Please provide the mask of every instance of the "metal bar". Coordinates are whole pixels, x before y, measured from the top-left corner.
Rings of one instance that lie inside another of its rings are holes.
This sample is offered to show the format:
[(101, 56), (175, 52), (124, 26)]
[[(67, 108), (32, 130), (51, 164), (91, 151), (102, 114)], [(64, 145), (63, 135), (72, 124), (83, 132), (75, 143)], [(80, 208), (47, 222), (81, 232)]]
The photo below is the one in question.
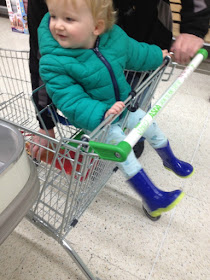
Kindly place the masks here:
[(76, 252), (69, 244), (65, 239), (64, 239), (59, 242), (66, 251), (72, 259), (77, 265), (86, 277), (89, 280), (99, 280), (99, 278), (95, 278), (91, 272), (89, 270), (82, 260)]

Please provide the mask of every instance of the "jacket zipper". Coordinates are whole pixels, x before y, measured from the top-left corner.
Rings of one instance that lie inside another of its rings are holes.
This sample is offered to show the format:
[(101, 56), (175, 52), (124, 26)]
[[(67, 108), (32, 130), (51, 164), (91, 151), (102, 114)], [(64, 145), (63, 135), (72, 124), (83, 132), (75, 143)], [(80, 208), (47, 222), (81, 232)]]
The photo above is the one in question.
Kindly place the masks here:
[(108, 70), (110, 74), (111, 78), (114, 88), (115, 95), (116, 101), (120, 101), (120, 96), (119, 89), (115, 75), (112, 68), (110, 64), (102, 54), (99, 50), (98, 45), (99, 47), (99, 37), (96, 42), (96, 46), (93, 49), (93, 50), (97, 56), (104, 64)]

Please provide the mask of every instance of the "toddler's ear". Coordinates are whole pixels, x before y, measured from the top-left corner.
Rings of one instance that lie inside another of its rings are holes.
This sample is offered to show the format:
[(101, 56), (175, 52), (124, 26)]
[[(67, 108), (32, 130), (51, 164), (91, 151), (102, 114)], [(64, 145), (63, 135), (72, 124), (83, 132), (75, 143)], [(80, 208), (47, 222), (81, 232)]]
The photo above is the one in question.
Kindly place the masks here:
[(105, 28), (105, 24), (104, 20), (100, 19), (98, 20), (97, 20), (94, 32), (94, 35), (98, 36), (102, 34), (104, 32)]

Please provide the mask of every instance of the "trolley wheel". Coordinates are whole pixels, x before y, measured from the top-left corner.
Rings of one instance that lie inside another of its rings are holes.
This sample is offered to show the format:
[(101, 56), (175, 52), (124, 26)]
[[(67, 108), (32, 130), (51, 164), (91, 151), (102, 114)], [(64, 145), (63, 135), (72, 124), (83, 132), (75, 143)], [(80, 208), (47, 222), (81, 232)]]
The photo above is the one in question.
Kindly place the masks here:
[(144, 212), (149, 219), (153, 221), (156, 221), (160, 219), (161, 215), (160, 215), (156, 217), (152, 217), (148, 212), (144, 206), (142, 206)]

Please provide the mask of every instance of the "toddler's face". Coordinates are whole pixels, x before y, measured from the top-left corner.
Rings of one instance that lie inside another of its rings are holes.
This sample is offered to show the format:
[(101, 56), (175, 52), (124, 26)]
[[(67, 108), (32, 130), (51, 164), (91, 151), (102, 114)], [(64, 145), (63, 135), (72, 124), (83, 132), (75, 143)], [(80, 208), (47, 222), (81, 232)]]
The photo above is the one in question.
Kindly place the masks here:
[(70, 1), (60, 0), (48, 0), (47, 3), (48, 9), (51, 16), (50, 23), (49, 27), (53, 37), (63, 48), (84, 48), (86, 49), (94, 47), (95, 41), (97, 36), (94, 34), (95, 28), (95, 24), (91, 12), (89, 8), (84, 0), (76, 0), (76, 8)]

